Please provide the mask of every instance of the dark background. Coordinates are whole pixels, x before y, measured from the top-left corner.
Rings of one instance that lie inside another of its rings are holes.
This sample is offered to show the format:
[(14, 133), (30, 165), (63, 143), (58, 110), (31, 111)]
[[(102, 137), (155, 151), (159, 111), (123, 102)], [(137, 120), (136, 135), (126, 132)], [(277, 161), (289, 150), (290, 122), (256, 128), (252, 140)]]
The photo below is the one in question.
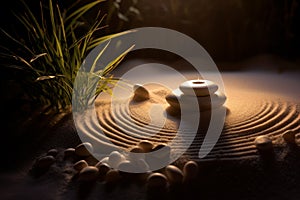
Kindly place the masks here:
[[(157, 0), (153, 1), (143, 0), (136, 1), (132, 0), (124, 0), (119, 3), (120, 7), (118, 11), (112, 12), (111, 6), (113, 1), (102, 2), (96, 9), (90, 12), (90, 16), (94, 17), (98, 10), (101, 10), (103, 14), (111, 14), (108, 20), (104, 21), (103, 25), (107, 24), (108, 28), (102, 33), (106, 34), (138, 27), (153, 26), (169, 28), (179, 31), (188, 35), (200, 43), (209, 53), (216, 62), (234, 62), (243, 60), (261, 54), (270, 54), (278, 56), (291, 61), (298, 61), (300, 53), (300, 4), (299, 0), (254, 0), (250, 1), (244, 0), (229, 0), (225, 1), (221, 0)], [(23, 12), (21, 4), (18, 0), (10, 0), (6, 4), (1, 6), (0, 16), (1, 20), (1, 27), (8, 31), (19, 35), (26, 34), (13, 16), (12, 11), (16, 13)], [(39, 9), (39, 0), (26, 1), (34, 12), (38, 13)], [(63, 7), (68, 7), (73, 1), (61, 0), (57, 2)], [(1, 35), (1, 45), (10, 45), (7, 40)], [(127, 17), (128, 21), (125, 21), (117, 16), (120, 14)], [(139, 13), (130, 12), (130, 7), (136, 8)]]
[[(292, 63), (293, 68), (300, 69), (300, 0), (211, 0), (108, 0), (101, 3), (94, 9), (89, 12), (85, 17), (87, 23), (90, 19), (94, 19), (97, 13), (101, 11), (100, 17), (107, 14), (107, 16), (103, 22), (103, 26), (107, 25), (107, 27), (100, 31), (99, 36), (139, 27), (145, 27), (150, 26), (170, 28), (181, 32), (193, 38), (206, 49), (212, 58), (216, 63), (220, 71), (225, 70), (241, 70), (247, 66), (247, 62), (253, 58), (259, 57), (260, 66), (272, 65), (279, 66), (281, 71), (289, 69)], [(22, 93), (18, 80), (25, 78), (6, 66), (10, 64), (1, 59), (0, 64), (1, 101), (2, 107), (6, 113), (7, 104), (15, 105), (20, 104)], [(18, 38), (26, 38), (27, 34), (24, 28), (17, 20), (13, 13), (19, 14), (24, 13), (24, 7), (19, 0), (10, 0), (0, 6), (0, 28)], [(135, 58), (139, 56), (145, 58), (152, 58), (164, 61), (178, 58), (165, 52), (159, 52), (151, 50), (140, 52), (130, 52), (126, 59)], [(40, 0), (29, 0), (25, 1), (34, 13), (40, 16)], [(18, 48), (13, 46), (14, 43), (0, 33), (0, 45), (11, 49)], [(61, 8), (68, 8), (75, 0), (52, 0), (57, 2)], [(86, 3), (93, 0), (80, 0), (79, 3)], [(44, 6), (48, 4), (48, 0), (41, 0)]]

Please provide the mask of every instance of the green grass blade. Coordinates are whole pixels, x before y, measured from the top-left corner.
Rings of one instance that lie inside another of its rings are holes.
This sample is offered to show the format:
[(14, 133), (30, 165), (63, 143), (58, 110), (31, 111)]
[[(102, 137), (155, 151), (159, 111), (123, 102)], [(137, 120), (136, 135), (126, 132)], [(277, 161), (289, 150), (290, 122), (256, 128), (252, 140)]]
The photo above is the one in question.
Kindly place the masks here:
[(106, 0), (96, 0), (88, 4), (83, 6), (76, 10), (66, 17), (65, 22), (69, 24), (69, 26), (65, 28), (67, 29), (65, 30), (69, 30), (77, 20), (85, 14), (85, 13), (98, 4), (105, 1)]
[(103, 49), (99, 52), (92, 65), (90, 71), (91, 72), (93, 73), (95, 69), (96, 65), (96, 64), (99, 59), (103, 54), (108, 47), (110, 43), (111, 40), (108, 40), (107, 44), (105, 45)]
[(125, 51), (116, 58), (111, 61), (105, 68), (104, 70), (100, 72), (99, 70), (100, 76), (105, 76), (109, 73), (116, 68), (116, 67), (124, 58), (134, 47), (136, 45), (133, 45)]

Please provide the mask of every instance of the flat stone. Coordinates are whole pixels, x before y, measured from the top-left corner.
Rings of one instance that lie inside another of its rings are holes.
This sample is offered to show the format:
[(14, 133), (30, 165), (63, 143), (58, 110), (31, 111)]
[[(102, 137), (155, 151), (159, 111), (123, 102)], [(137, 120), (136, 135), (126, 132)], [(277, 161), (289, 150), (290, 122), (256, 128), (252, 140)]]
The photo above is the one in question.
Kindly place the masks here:
[(84, 168), (88, 166), (88, 164), (85, 160), (81, 160), (77, 162), (73, 165), (73, 167), (74, 169), (79, 172)]
[(194, 109), (198, 107), (199, 111), (203, 111), (207, 110), (211, 108), (217, 108), (221, 106), (225, 103), (227, 98), (226, 97), (222, 92), (218, 91), (213, 94), (209, 96), (199, 96), (199, 97), (188, 95), (183, 94), (179, 89), (174, 89), (171, 94), (167, 95), (165, 98), (169, 105), (175, 109), (181, 109), (191, 111), (196, 110)]
[(93, 181), (97, 179), (98, 175), (98, 168), (97, 168), (93, 166), (88, 166), (84, 168), (80, 171), (79, 176), (79, 180), (82, 181)]
[(143, 101), (149, 99), (150, 96), (148, 91), (143, 85), (139, 84), (135, 84), (133, 87), (134, 95), (133, 100), (138, 101)]
[(221, 92), (217, 92), (209, 96), (193, 97), (194, 96), (181, 95), (180, 98), (180, 102), (184, 102), (182, 103), (186, 106), (184, 107), (189, 107), (190, 103), (191, 102), (195, 101), (195, 97), (196, 99), (197, 104), (198, 102), (199, 109), (204, 109), (213, 106), (218, 107), (224, 104), (226, 100), (226, 96)]
[(93, 151), (93, 147), (91, 143), (85, 142), (83, 143), (82, 143), (77, 146), (76, 146), (75, 150), (75, 154), (82, 157), (90, 156)]
[(200, 96), (207, 96), (214, 93), (218, 90), (218, 85), (211, 81), (207, 80), (189, 80), (187, 81), (186, 81), (181, 84), (180, 84), (179, 88), (185, 95)]

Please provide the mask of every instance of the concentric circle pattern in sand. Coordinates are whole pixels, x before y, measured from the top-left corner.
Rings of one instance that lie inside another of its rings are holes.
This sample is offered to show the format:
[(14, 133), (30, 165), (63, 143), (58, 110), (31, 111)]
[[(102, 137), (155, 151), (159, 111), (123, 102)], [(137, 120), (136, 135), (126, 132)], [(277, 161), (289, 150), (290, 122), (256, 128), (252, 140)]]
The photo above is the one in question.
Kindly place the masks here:
[[(274, 142), (285, 130), (294, 130), (300, 132), (300, 123), (299, 106), (295, 103), (286, 101), (275, 96), (268, 96), (261, 94), (251, 92), (238, 94), (234, 92), (229, 95), (225, 105), (228, 110), (223, 131), (217, 143), (209, 154), (202, 160), (220, 160), (243, 159), (259, 156), (253, 142), (258, 135), (268, 135)], [(112, 107), (109, 102), (98, 102), (96, 107), (97, 115), (93, 116), (87, 116), (78, 122), (80, 130), (104, 144), (108, 144), (108, 140), (112, 143), (120, 148), (127, 149), (137, 144), (140, 140), (145, 139), (152, 141), (154, 143), (167, 143), (173, 140), (177, 133), (177, 129), (179, 121), (171, 117), (166, 120), (164, 127), (159, 127), (154, 124), (149, 124), (149, 120), (146, 109), (154, 103), (160, 103), (153, 101), (147, 101), (136, 104), (131, 104), (130, 99), (116, 104)], [(205, 137), (203, 133), (198, 132), (186, 154), (196, 160), (198, 159), (199, 151)], [(164, 100), (164, 96), (161, 96), (161, 104), (165, 109), (168, 105)], [(185, 148), (179, 144), (171, 147), (176, 149)], [(105, 134), (98, 134), (102, 131)]]
[[(256, 137), (262, 135), (268, 135), (274, 142), (284, 132), (287, 130), (294, 130), (300, 132), (300, 124), (299, 111), (296, 104), (291, 103), (278, 100), (277, 101), (269, 100), (261, 100), (261, 102), (257, 102), (257, 108), (253, 108), (255, 111), (251, 115), (238, 118), (232, 117), (227, 117), (222, 134), (218, 141), (218, 142), (210, 153), (205, 159), (237, 159), (258, 156), (257, 151), (253, 143)], [(189, 152), (192, 156), (197, 153), (197, 146), (201, 144), (204, 138), (200, 136), (195, 141), (193, 145), (196, 147)], [(244, 107), (240, 107), (240, 112), (244, 112), (247, 106), (245, 104)], [(255, 107), (253, 104), (247, 104)]]

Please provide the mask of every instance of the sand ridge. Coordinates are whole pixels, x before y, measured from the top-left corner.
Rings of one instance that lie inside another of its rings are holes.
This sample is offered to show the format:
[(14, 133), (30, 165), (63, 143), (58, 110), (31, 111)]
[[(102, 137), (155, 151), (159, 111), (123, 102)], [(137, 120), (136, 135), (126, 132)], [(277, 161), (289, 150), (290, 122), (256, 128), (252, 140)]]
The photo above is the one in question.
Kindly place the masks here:
[[(292, 79), (290, 74), (286, 75), (271, 75), (267, 77), (265, 73), (252, 75), (247, 73), (243, 74), (230, 73), (223, 76), (228, 87), (226, 91), (228, 99), (225, 105), (228, 109), (225, 126), (221, 137), (211, 154), (201, 161), (207, 160), (207, 163), (201, 163), (201, 172), (195, 184), (183, 197), (177, 191), (169, 199), (223, 199), (221, 198), (252, 200), (261, 199), (287, 199), (296, 200), (300, 199), (299, 187), (300, 183), (299, 162), (300, 151), (299, 146), (300, 136), (296, 137), (298, 141), (298, 147), (293, 148), (285, 143), (280, 136), (283, 131), (290, 129), (299, 132), (299, 94), (295, 93), (297, 84), (293, 87), (291, 80), (298, 83), (300, 79)], [(57, 160), (43, 176), (35, 179), (28, 174), (27, 166), (17, 171), (2, 173), (0, 177), (2, 185), (0, 187), (2, 198), (11, 200), (20, 199), (129, 199), (146, 199), (144, 188), (136, 184), (120, 184), (113, 191), (105, 192), (105, 184), (98, 182), (93, 186), (87, 185), (88, 190), (83, 194), (87, 196), (82, 196), (82, 189), (77, 181), (72, 181), (72, 177), (69, 173), (72, 163), (62, 161), (58, 155)], [(71, 114), (47, 133), (47, 137), (41, 137), (45, 128), (38, 129), (36, 137), (31, 137), (25, 140), (28, 136), (22, 138), (21, 151), (28, 155), (21, 157), (31, 164), (36, 154), (45, 153), (51, 148), (64, 147), (60, 151), (59, 156), (67, 147), (73, 147), (80, 141), (73, 125)], [(79, 116), (78, 121), (80, 131), (92, 137), (100, 144), (108, 145), (107, 139), (113, 140), (118, 145), (125, 149), (134, 144), (136, 140), (131, 135), (124, 138), (118, 134), (112, 126), (114, 122), (104, 121), (107, 125), (102, 127), (111, 136), (98, 134), (105, 115), (112, 116), (112, 112), (108, 109), (110, 101), (101, 100), (96, 102), (97, 115), (89, 116)], [(253, 141), (254, 136), (266, 134), (272, 137), (276, 153), (276, 160), (272, 165), (267, 167), (259, 159)], [(187, 153), (189, 155), (196, 155), (204, 135), (199, 134)], [(118, 117), (127, 128), (137, 128), (128, 126), (128, 112), (119, 112), (112, 117)], [(136, 120), (137, 127), (143, 126), (146, 122)], [(166, 134), (174, 134), (166, 129), (163, 132), (166, 138), (171, 137)], [(10, 168), (14, 165), (3, 159), (4, 163)], [(261, 83), (269, 82), (269, 88)], [(286, 83), (278, 87), (278, 82)], [(285, 97), (293, 97), (294, 102)], [(256, 76), (261, 79), (253, 81)], [(39, 144), (38, 148), (32, 144)], [(2, 152), (11, 156), (9, 152)], [(119, 104), (120, 110), (123, 106)], [(103, 113), (98, 109), (103, 109)]]
[[(296, 103), (284, 100), (271, 93), (267, 94), (258, 92), (233, 90), (228, 92), (229, 97), (225, 105), (228, 109), (225, 124), (221, 136), (212, 151), (202, 160), (211, 160), (222, 159), (226, 160), (239, 159), (245, 159), (259, 156), (253, 143), (256, 137), (260, 135), (267, 135), (273, 140), (275, 145), (281, 141), (280, 137), (283, 132), (287, 130), (292, 130), (300, 132), (300, 121), (299, 108)], [(145, 128), (151, 121), (147, 112), (153, 104), (160, 104), (165, 108), (169, 107), (164, 98), (170, 91), (165, 87), (150, 87), (151, 96), (150, 100), (139, 102), (133, 102), (129, 99), (116, 104), (112, 110), (110, 107), (110, 101), (99, 99), (96, 108), (98, 121), (102, 130), (109, 139), (115, 144), (126, 149), (132, 147), (141, 139), (148, 139), (155, 143), (161, 142), (166, 143), (170, 142), (176, 135), (177, 128), (181, 120), (170, 116), (166, 116), (166, 121), (163, 128), (155, 127), (155, 125)], [(199, 148), (203, 142), (205, 135), (199, 131), (191, 146), (186, 153), (190, 158), (198, 160), (198, 156)], [(179, 144), (175, 148), (181, 149), (183, 146)], [(98, 123), (94, 119), (92, 122)]]

